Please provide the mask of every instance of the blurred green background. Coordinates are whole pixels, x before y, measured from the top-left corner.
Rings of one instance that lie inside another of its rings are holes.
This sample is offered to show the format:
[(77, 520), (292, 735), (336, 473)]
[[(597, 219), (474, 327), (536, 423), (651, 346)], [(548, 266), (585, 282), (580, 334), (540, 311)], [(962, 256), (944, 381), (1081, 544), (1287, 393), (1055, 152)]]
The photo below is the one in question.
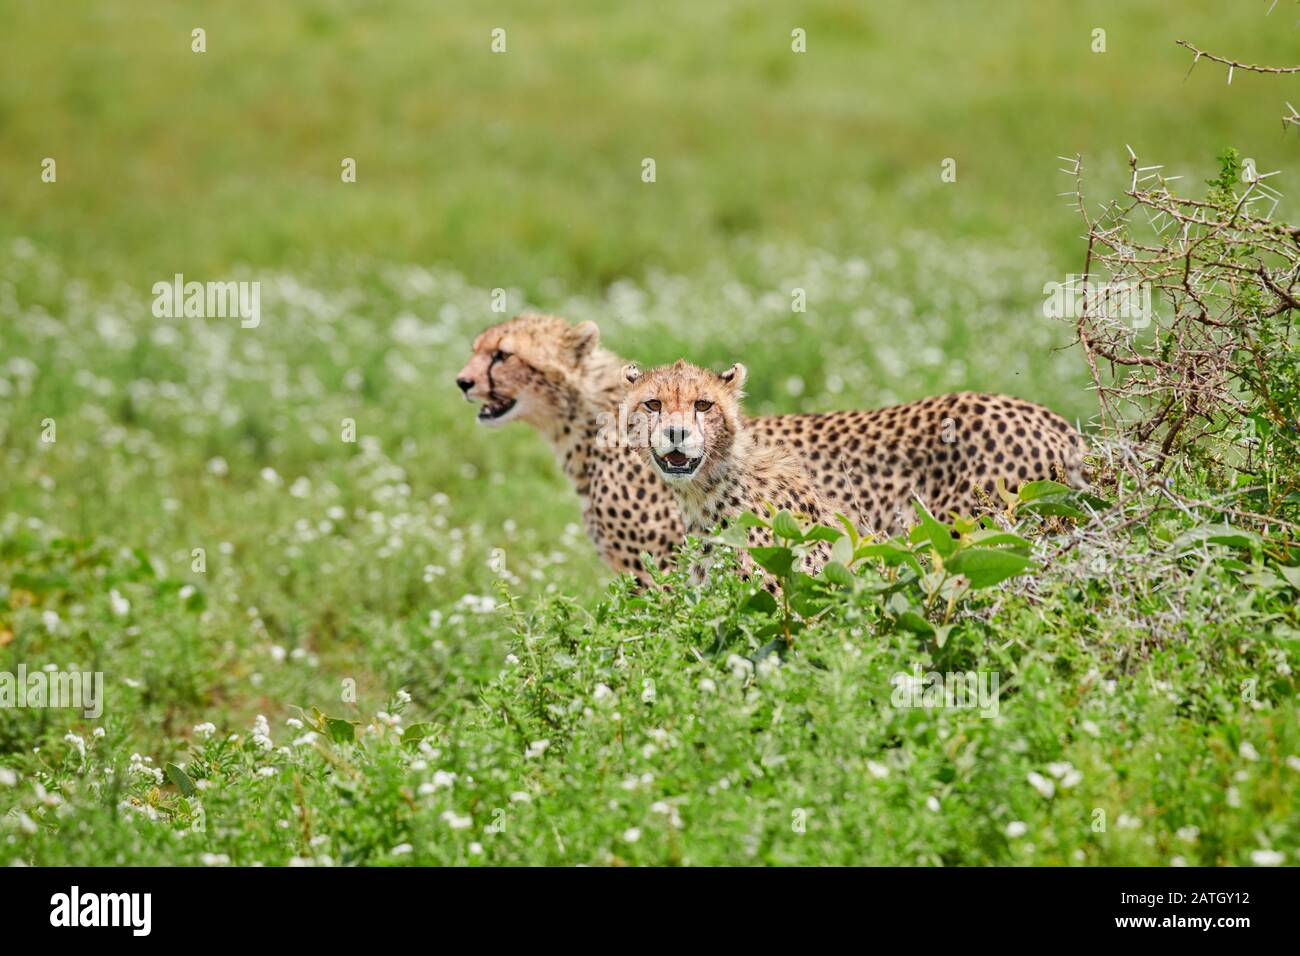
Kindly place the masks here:
[[(1213, 154), (1233, 143), (1265, 170), (1283, 167), (1297, 148), (1278, 123), (1297, 81), (1238, 73), (1229, 87), (1222, 67), (1204, 62), (1185, 80), (1191, 57), (1175, 38), (1251, 62), (1289, 62), (1297, 51), (1296, 4), (1285, 0), (1266, 17), (1271, 0), (1241, 3), (1071, 2), (664, 2), (652, 4), (318, 0), (308, 3), (0, 0), (0, 232), (27, 236), (57, 252), (77, 275), (150, 282), (174, 271), (218, 273), (236, 263), (299, 268), (352, 256), (453, 264), (478, 285), (518, 287), (539, 300), (547, 277), (592, 290), (654, 268), (686, 273), (729, 253), (735, 236), (815, 244), (853, 255), (914, 226), (963, 242), (1047, 249), (1061, 273), (1078, 266), (1078, 224), (1055, 194), (1067, 186), (1054, 157), (1082, 152), (1106, 195), (1123, 183), (1124, 144), (1197, 180), (1211, 174)], [(58, 159), (57, 187), (39, 181), (40, 161)], [(341, 158), (358, 160), (358, 183), (340, 183)], [(658, 183), (639, 180), (643, 157), (657, 160)], [(490, 52), (490, 30), (506, 29), (507, 53)], [(190, 52), (193, 27), (207, 30), (207, 53)], [(957, 159), (957, 183), (940, 182), (940, 162)], [(792, 54), (790, 31), (807, 32), (807, 54)], [(1096, 28), (1106, 30), (1106, 53), (1091, 52)], [(1273, 181), (1285, 193), (1295, 193), (1290, 172)]]

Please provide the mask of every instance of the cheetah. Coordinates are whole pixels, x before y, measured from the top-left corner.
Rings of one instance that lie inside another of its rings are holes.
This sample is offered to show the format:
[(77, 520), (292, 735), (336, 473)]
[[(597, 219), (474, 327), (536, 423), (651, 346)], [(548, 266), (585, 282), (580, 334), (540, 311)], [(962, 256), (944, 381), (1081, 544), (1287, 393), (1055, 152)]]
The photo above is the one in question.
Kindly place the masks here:
[[(719, 375), (681, 361), (643, 373), (635, 364), (625, 365), (627, 419), (641, 438), (632, 443), (673, 493), (688, 534), (703, 536), (719, 526), (725, 528), (744, 512), (765, 515), (770, 505), (822, 524), (829, 519), (818, 492), (796, 457), (780, 444), (762, 440), (739, 411), (747, 369), (738, 363)], [(821, 540), (803, 557), (803, 571), (816, 575), (830, 558), (829, 545)], [(754, 527), (746, 534), (750, 546), (770, 546), (775, 543), (770, 529)], [(748, 553), (739, 556), (746, 572), (754, 570)], [(771, 575), (765, 575), (768, 590), (773, 590)], [(697, 580), (703, 577), (702, 569), (694, 569)]]
[[(1050, 478), (1083, 487), (1083, 437), (1063, 419), (1043, 406), (1007, 396), (962, 392), (880, 409), (748, 418), (743, 420), (756, 439), (783, 446), (799, 458), (829, 514), (844, 513), (863, 531), (891, 537), (914, 524), (913, 497), (937, 515), (981, 513), (999, 478), (1013, 491), (1026, 481)], [(457, 376), (457, 385), (468, 401), (479, 403), (478, 421), (491, 428), (519, 419), (544, 435), (580, 497), (585, 527), (603, 559), (617, 572), (630, 572), (646, 582), (639, 555), (648, 551), (662, 566), (684, 537), (684, 524), (670, 491), (637, 452), (618, 439), (618, 414), (626, 383), (621, 371), (626, 362), (600, 346), (598, 327), (590, 321), (573, 325), (558, 317), (526, 313), (486, 329), (474, 340), (471, 358)]]
[(620, 371), (625, 362), (599, 346), (599, 330), (593, 322), (571, 325), (558, 317), (526, 313), (485, 330), (474, 340), (472, 357), (456, 377), (457, 384), (467, 400), (479, 403), (478, 423), (496, 428), (517, 419), (537, 429), (551, 445), (560, 466), (577, 491), (587, 532), (604, 561), (617, 572), (631, 572), (643, 585), (650, 582), (639, 555), (649, 553), (665, 568), (684, 537), (684, 526), (672, 496), (627, 443), (619, 440), (618, 415), (626, 385)]

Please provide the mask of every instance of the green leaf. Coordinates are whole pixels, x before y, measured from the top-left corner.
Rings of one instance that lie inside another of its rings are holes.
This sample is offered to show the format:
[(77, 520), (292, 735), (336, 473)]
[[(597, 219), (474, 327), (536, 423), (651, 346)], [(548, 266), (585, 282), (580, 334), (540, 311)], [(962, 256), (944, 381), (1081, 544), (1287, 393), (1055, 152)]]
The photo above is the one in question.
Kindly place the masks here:
[(413, 746), (417, 744), (426, 737), (432, 735), (435, 729), (433, 724), (425, 722), (419, 722), (411, 725), (404, 730), (401, 739), (401, 743), (405, 746)]
[(933, 636), (935, 632), (933, 627), (925, 618), (915, 611), (907, 610), (897, 616), (897, 621), (900, 627), (917, 634), (927, 637)]
[(803, 618), (811, 618), (822, 612), (830, 602), (823, 594), (807, 591), (798, 591), (791, 595), (789, 601), (790, 607)]
[(845, 565), (852, 563), (854, 554), (854, 547), (848, 536), (840, 536), (833, 544), (831, 550), (831, 556), (833, 560)]
[(772, 523), (772, 529), (775, 536), (781, 538), (793, 541), (803, 541), (803, 533), (798, 523), (790, 512), (781, 509), (775, 516)]
[(756, 564), (777, 577), (784, 578), (789, 577), (793, 567), (794, 555), (792, 549), (785, 547), (753, 547), (748, 550)]
[(1296, 567), (1279, 565), (1277, 569), (1284, 579), (1292, 586), (1300, 591), (1300, 567)]
[(856, 548), (860, 538), (858, 531), (854, 522), (842, 513), (836, 513), (835, 517), (838, 522), (843, 526), (852, 546)]
[(804, 533), (803, 541), (808, 542), (822, 541), (833, 542), (846, 538), (844, 533), (836, 529), (820, 525), (814, 525)]
[(340, 718), (324, 717), (325, 723), (330, 737), (336, 743), (351, 743), (355, 741), (355, 727), (351, 722)]
[(977, 546), (984, 547), (1006, 547), (1012, 550), (1028, 552), (1032, 544), (1026, 539), (1013, 533), (995, 529), (981, 529), (965, 536), (961, 543), (963, 547)]
[(1255, 588), (1274, 590), (1286, 587), (1287, 582), (1272, 570), (1266, 569), (1245, 574), (1240, 578), (1241, 582)]
[(1174, 542), (1175, 549), (1181, 550), (1205, 543), (1217, 544), (1235, 548), (1248, 548), (1262, 542), (1261, 536), (1249, 530), (1235, 528), (1227, 524), (1205, 526), (1192, 529), (1179, 536)]
[(821, 573), (828, 582), (843, 588), (852, 589), (856, 580), (850, 570), (841, 562), (832, 560), (825, 565)]
[(1035, 566), (1029, 558), (1006, 549), (971, 547), (961, 550), (945, 563), (945, 568), (950, 572), (963, 575), (970, 581), (972, 588), (978, 589), (992, 586), (1008, 578), (1021, 574)]
[(745, 548), (748, 544), (748, 530), (737, 523), (733, 523), (719, 533), (714, 539), (737, 549)]
[(164, 768), (167, 778), (187, 797), (194, 796), (197, 792), (197, 788), (183, 769), (174, 763), (167, 763)]
[(1021, 511), (1046, 517), (1051, 516), (1059, 516), (1080, 519), (1087, 519), (1090, 515), (1074, 503), (1074, 496), (1070, 495), (1043, 496), (1026, 504)]
[(917, 527), (930, 542), (935, 552), (945, 559), (952, 554), (958, 544), (952, 536), (949, 527), (936, 520), (925, 508), (919, 500), (914, 499), (913, 505), (919, 519), (919, 523)]
[(881, 559), (887, 566), (892, 567), (901, 564), (907, 564), (919, 575), (924, 573), (920, 563), (912, 551), (900, 544), (891, 541), (887, 541), (861, 546), (857, 549), (856, 557), (861, 558), (875, 557)]
[(744, 604), (744, 609), (768, 613), (775, 613), (778, 607), (776, 600), (772, 594), (764, 589), (757, 587)]
[(1053, 480), (1037, 480), (1024, 483), (1019, 489), (1018, 497), (1021, 502), (1029, 502), (1050, 495), (1068, 493), (1072, 490), (1069, 486)]

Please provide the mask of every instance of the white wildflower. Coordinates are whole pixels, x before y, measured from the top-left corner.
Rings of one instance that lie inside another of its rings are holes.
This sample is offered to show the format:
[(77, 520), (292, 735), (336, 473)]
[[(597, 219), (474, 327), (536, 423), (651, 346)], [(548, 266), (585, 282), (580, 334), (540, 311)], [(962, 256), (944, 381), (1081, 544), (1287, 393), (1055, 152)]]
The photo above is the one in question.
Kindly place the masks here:
[(1055, 792), (1055, 784), (1036, 772), (1031, 771), (1027, 775), (1027, 780), (1042, 797), (1046, 798), (1051, 798)]
[(256, 716), (251, 737), (253, 743), (265, 751), (271, 751), (274, 745), (271, 739), (269, 724), (265, 716), (260, 714)]
[(550, 745), (550, 741), (544, 739), (531, 742), (526, 751), (525, 757), (529, 759), (533, 759), (541, 757)]

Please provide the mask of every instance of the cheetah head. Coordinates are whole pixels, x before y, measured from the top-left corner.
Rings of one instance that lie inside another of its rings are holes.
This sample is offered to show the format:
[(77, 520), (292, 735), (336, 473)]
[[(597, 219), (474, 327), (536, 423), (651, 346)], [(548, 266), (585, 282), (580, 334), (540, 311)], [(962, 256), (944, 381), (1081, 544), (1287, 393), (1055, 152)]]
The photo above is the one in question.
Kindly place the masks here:
[(625, 366), (623, 373), (628, 386), (625, 402), (631, 444), (640, 449), (659, 474), (670, 483), (686, 483), (712, 474), (729, 456), (740, 426), (740, 401), (747, 370), (738, 363), (721, 374), (699, 368), (680, 360), (676, 364), (643, 372), (634, 365)]
[(472, 357), (457, 375), (456, 382), (468, 401), (480, 403), (478, 422), (488, 426), (498, 426), (520, 418), (542, 428), (567, 414), (570, 397), (579, 385), (585, 361), (598, 346), (599, 329), (592, 321), (572, 325), (557, 317), (534, 314), (524, 314), (487, 329), (474, 340)]

